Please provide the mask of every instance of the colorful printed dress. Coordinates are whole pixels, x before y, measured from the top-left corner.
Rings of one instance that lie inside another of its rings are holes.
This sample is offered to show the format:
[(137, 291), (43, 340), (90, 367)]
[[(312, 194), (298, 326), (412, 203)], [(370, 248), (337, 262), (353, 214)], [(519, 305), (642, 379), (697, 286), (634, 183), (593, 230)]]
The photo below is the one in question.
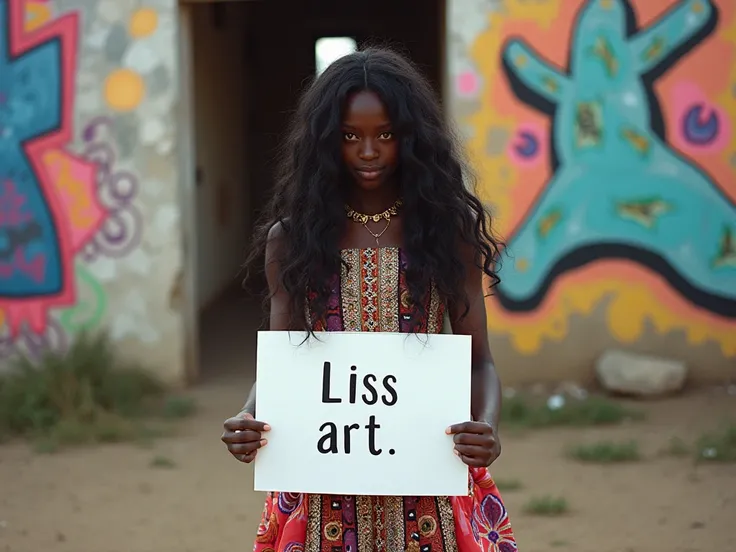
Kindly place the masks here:
[[(470, 468), (470, 497), (386, 497), (310, 495), (294, 493), (268, 493), (254, 548), (256, 552), (489, 552), (510, 552), (518, 550), (507, 513), (497, 489), (487, 469)], [(343, 268), (340, 277), (336, 277), (325, 320), (312, 320), (315, 331), (370, 331), (411, 332), (412, 311), (405, 279), (406, 259), (399, 248), (346, 249), (341, 256), (353, 270)], [(425, 298), (426, 316), (420, 328), (422, 332), (441, 333), (444, 320), (444, 308), (434, 287)]]

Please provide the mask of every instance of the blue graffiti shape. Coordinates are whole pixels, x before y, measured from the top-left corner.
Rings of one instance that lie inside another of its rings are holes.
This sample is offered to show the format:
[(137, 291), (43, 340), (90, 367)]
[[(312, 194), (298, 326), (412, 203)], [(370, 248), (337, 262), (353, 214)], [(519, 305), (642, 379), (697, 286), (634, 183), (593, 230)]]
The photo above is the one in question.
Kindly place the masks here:
[(707, 37), (715, 27), (718, 13), (710, 0), (682, 0), (649, 27), (636, 30), (634, 13), (627, 0), (589, 0), (583, 4), (573, 32), (568, 72), (564, 72), (544, 60), (521, 39), (511, 39), (505, 46), (501, 58), (511, 87), (521, 101), (552, 116), (551, 146), (553, 175), (507, 242), (513, 262), (504, 264), (497, 293), (502, 306), (509, 311), (524, 312), (538, 308), (556, 279), (567, 272), (603, 259), (627, 259), (658, 273), (680, 295), (701, 308), (724, 317), (736, 319), (736, 206), (704, 172), (670, 148), (664, 138), (664, 125), (652, 83), (677, 60)]
[(686, 140), (692, 144), (703, 146), (711, 143), (718, 137), (719, 131), (719, 120), (716, 112), (711, 112), (707, 119), (703, 120), (704, 105), (695, 105), (689, 109), (683, 119), (682, 126), (682, 130)]
[(61, 45), (59, 39), (49, 40), (15, 57), (10, 54), (11, 29), (9, 13), (9, 0), (0, 0), (0, 161), (0, 202), (2, 206), (0, 217), (0, 297), (22, 298), (58, 294), (62, 289), (62, 258), (54, 219), (39, 180), (24, 149), (24, 144), (58, 129), (62, 122), (62, 100)]
[(520, 141), (515, 146), (515, 151), (522, 157), (529, 159), (533, 158), (539, 153), (539, 141), (533, 134), (527, 131), (521, 131), (519, 134)]

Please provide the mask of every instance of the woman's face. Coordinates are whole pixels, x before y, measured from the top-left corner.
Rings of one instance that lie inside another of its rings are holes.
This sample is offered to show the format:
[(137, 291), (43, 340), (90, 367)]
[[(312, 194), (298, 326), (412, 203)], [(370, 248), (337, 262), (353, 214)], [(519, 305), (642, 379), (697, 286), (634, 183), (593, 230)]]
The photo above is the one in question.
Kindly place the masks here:
[(384, 105), (378, 96), (373, 92), (363, 91), (348, 97), (342, 128), (343, 135), (342, 152), (344, 162), (359, 187), (365, 190), (379, 189), (395, 171), (398, 161), (398, 142), (392, 130), (392, 126)]

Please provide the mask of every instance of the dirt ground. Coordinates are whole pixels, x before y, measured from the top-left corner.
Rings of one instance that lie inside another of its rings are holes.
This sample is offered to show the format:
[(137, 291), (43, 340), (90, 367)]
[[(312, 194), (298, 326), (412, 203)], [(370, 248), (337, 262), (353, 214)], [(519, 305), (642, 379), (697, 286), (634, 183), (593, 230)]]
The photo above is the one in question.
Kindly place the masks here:
[[(0, 446), (0, 552), (220, 552), (251, 549), (263, 496), (252, 491), (252, 469), (233, 460), (219, 440), (222, 420), (238, 408), (248, 386), (246, 379), (229, 376), (216, 379), (193, 390), (201, 409), (198, 415), (184, 423), (180, 436), (156, 442), (151, 450), (135, 445), (115, 445), (40, 456), (21, 443)], [(565, 550), (588, 552), (659, 552), (736, 551), (736, 465), (694, 465), (691, 459), (660, 455), (674, 435), (689, 441), (727, 419), (736, 420), (736, 398), (721, 390), (703, 390), (684, 397), (643, 405), (648, 414), (646, 421), (608, 429), (544, 430), (524, 435), (505, 435), (503, 455), (492, 470), (498, 480), (519, 479), (524, 488), (504, 495), (522, 552)], [(622, 465), (600, 466), (580, 465), (562, 457), (565, 445), (596, 439), (637, 439), (647, 456), (642, 462)], [(570, 503), (570, 513), (558, 518), (535, 517), (522, 512), (528, 499), (546, 495), (562, 496)], [(171, 459), (175, 465), (167, 468), (150, 465), (157, 455)]]

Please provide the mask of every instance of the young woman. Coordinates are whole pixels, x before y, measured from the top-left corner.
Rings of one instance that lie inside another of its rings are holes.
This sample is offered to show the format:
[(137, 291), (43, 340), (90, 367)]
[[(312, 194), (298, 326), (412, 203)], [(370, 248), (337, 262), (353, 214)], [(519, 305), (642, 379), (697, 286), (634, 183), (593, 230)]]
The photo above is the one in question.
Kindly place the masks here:
[[(490, 230), (490, 215), (467, 187), (468, 174), (455, 139), (445, 121), (432, 88), (409, 61), (386, 49), (367, 49), (337, 60), (308, 88), (301, 99), (282, 153), (281, 168), (267, 223), (258, 236), (250, 261), (265, 253), (267, 279), (270, 290), (270, 330), (337, 331), (379, 331), (427, 334), (448, 331), (472, 336), (472, 419), (450, 427), (456, 454), (471, 468), (470, 496), (457, 497), (357, 497), (269, 493), (255, 543), (256, 552), (490, 551), (510, 552), (517, 549), (506, 510), (487, 468), (499, 456), (498, 419), (501, 400), (500, 387), (487, 340), (484, 280), (492, 287), (499, 281), (494, 268), (500, 249)], [(226, 421), (222, 439), (236, 459), (249, 464), (267, 441), (268, 423), (257, 420), (255, 384), (241, 413)]]

